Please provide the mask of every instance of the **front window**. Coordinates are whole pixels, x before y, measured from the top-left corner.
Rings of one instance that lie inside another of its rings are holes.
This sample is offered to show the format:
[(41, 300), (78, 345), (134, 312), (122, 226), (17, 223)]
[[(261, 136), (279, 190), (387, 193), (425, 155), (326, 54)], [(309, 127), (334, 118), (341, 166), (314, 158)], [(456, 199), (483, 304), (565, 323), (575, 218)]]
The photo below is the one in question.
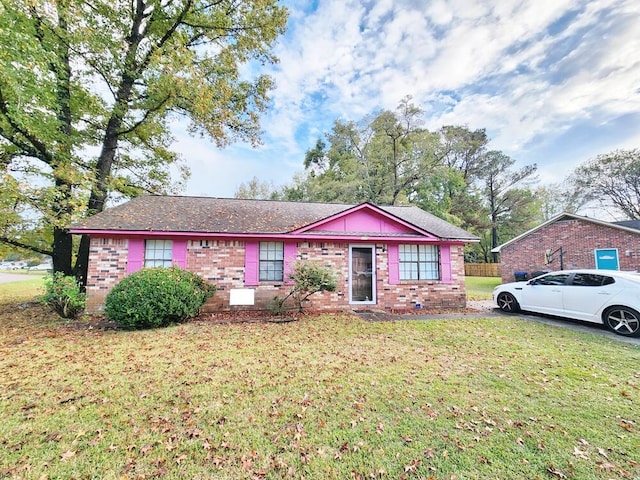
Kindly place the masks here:
[(259, 281), (283, 281), (284, 261), (284, 244), (281, 242), (260, 242), (259, 251)]
[(439, 250), (437, 246), (433, 245), (399, 245), (399, 256), (400, 280), (440, 280), (439, 257)]
[(172, 240), (146, 240), (145, 245), (144, 267), (172, 267)]

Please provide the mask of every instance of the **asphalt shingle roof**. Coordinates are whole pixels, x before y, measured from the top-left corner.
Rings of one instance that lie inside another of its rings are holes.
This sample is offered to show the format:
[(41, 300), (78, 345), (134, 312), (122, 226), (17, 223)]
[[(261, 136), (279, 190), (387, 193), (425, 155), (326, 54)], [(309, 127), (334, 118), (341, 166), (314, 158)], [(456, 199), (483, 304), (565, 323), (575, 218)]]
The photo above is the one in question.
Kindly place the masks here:
[[(207, 197), (165, 196), (148, 195), (139, 197), (80, 221), (70, 226), (70, 230), (149, 231), (256, 234), (285, 234), (315, 223), (354, 207), (356, 205), (341, 204), (235, 199)], [(477, 241), (477, 237), (415, 206), (379, 206), (380, 209), (440, 238), (468, 241)]]

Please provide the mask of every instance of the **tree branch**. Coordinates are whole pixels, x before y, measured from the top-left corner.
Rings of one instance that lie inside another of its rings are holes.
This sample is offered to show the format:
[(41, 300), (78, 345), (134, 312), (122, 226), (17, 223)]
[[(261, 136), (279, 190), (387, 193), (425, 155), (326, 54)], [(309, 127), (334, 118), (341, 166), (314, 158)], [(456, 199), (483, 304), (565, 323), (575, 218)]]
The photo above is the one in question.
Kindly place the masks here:
[(4, 236), (0, 236), (0, 243), (4, 243), (12, 246), (21, 248), (37, 253), (44, 255), (52, 256), (54, 251), (48, 250), (35, 246), (24, 243)]

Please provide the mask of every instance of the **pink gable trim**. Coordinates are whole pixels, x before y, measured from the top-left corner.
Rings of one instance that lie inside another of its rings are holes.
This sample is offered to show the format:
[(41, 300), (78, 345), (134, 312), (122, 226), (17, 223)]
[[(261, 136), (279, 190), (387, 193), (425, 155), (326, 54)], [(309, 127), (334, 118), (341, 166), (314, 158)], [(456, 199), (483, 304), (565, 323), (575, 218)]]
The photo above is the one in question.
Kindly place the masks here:
[(362, 233), (388, 233), (392, 234), (401, 233), (419, 233), (426, 239), (436, 240), (437, 237), (390, 214), (372, 204), (364, 203), (317, 222), (292, 232), (290, 234), (299, 234), (317, 231), (350, 232), (355, 234)]
[(452, 283), (452, 275), (451, 256), (450, 245), (440, 245), (440, 256), (441, 278), (442, 283)]
[(259, 271), (259, 244), (255, 241), (247, 241), (245, 244), (245, 277), (244, 282), (246, 286), (253, 286), (258, 285)]
[(313, 229), (344, 232), (359, 232), (394, 233), (412, 233), (415, 231), (390, 219), (370, 211), (361, 210), (326, 222), (316, 226), (317, 227)]
[(129, 274), (141, 269), (143, 265), (144, 259), (145, 244), (144, 239), (136, 238), (129, 238), (128, 241), (127, 274)]
[(187, 249), (187, 244), (186, 240), (174, 240), (172, 246), (172, 260), (173, 264), (183, 269), (186, 269)]
[(397, 244), (390, 244), (388, 247), (388, 274), (389, 276), (388, 281), (390, 285), (400, 284), (399, 259), (399, 249)]
[(293, 264), (295, 263), (297, 254), (297, 243), (284, 243), (284, 278), (286, 284), (294, 283), (289, 279), (289, 275), (293, 269)]

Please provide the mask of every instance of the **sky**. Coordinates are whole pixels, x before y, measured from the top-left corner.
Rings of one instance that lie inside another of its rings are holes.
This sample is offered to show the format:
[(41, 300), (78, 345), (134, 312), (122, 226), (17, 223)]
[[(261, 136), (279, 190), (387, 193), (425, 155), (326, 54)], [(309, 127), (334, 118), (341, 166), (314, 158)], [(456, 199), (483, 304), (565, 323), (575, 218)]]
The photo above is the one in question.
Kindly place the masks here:
[(425, 111), (425, 126), (434, 131), (445, 125), (464, 125), (471, 129), (485, 128), (490, 139), (489, 149), (502, 151), (516, 160), (515, 167), (537, 163), (540, 185), (560, 182), (578, 165), (601, 154), (620, 149), (640, 148), (640, 4), (639, 0), (362, 0), (293, 0), (282, 2), (290, 9), (287, 32), (273, 49), (281, 61), (258, 70), (272, 76), (276, 84), (270, 109), (262, 118), (262, 145), (256, 149), (243, 143), (220, 149), (206, 139), (188, 137), (185, 127), (177, 126), (175, 147), (193, 172), (184, 194), (232, 198), (240, 185), (255, 177), (276, 187), (290, 183), (296, 173), (303, 171), (304, 153), (329, 131), (336, 119), (356, 121), (381, 109), (394, 110), (402, 98), (410, 94), (413, 102)]

